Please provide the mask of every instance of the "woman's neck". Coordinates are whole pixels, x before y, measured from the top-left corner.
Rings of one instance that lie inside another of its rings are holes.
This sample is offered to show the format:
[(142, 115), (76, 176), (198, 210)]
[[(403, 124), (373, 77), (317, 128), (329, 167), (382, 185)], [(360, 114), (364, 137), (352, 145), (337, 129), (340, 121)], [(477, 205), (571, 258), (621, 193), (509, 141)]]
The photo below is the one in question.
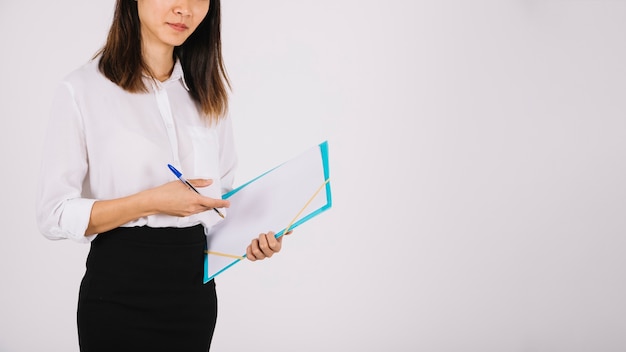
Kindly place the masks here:
[(150, 71), (150, 74), (156, 79), (162, 82), (168, 79), (172, 72), (174, 64), (173, 47), (159, 48), (161, 50), (154, 50), (155, 48), (148, 50), (144, 46), (143, 51), (143, 59)]

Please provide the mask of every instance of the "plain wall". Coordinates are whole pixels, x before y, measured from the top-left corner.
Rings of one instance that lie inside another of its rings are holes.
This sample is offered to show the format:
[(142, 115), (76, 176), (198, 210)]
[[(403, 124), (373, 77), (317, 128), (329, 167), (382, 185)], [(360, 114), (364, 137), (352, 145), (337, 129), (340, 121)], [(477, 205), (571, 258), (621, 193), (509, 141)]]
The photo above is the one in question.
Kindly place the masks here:
[[(234, 88), (231, 107), (240, 161), (237, 185), (322, 141), (329, 139), (334, 207), (300, 228), (285, 242), (284, 251), (265, 263), (240, 263), (217, 278), (219, 314), (212, 351), (226, 351), (626, 351), (626, 187), (626, 2), (606, 0), (431, 0), (264, 0), (223, 0), (223, 42), (226, 62)], [(78, 351), (75, 317), (78, 290), (88, 246), (62, 241), (48, 241), (39, 234), (34, 219), (35, 189), (48, 110), (55, 86), (65, 75), (88, 60), (104, 42), (115, 1), (0, 1), (1, 62), (0, 77), (2, 233), (0, 239), (0, 351)]]

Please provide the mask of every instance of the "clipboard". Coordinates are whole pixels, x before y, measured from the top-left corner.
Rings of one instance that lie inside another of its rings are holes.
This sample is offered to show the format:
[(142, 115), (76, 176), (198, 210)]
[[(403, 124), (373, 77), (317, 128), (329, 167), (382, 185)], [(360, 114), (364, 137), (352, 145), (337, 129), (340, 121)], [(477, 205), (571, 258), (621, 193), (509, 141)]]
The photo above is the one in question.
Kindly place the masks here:
[(324, 142), (304, 152), (292, 159), (266, 172), (222, 196), (223, 199), (229, 199), (231, 203), (225, 219), (206, 231), (207, 239), (204, 264), (204, 284), (209, 281), (246, 257), (245, 251), (250, 242), (260, 234), (269, 231), (275, 231), (277, 238), (327, 210), (332, 206), (331, 188), (329, 176), (328, 141)]

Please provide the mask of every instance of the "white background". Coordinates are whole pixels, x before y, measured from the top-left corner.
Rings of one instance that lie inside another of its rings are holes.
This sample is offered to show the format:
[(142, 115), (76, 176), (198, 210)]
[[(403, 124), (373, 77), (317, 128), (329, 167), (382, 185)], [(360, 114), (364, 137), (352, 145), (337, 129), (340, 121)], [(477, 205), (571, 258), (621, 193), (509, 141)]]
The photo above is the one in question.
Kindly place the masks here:
[[(626, 186), (626, 2), (615, 0), (431, 0), (223, 0), (223, 46), (233, 87), (232, 110), (241, 165), (237, 185), (322, 141), (329, 139), (334, 207), (287, 238), (283, 252), (265, 263), (240, 263), (218, 278), (219, 316), (212, 351), (626, 351)], [(0, 351), (78, 351), (75, 318), (77, 294), (88, 246), (46, 240), (39, 234), (34, 221), (35, 188), (46, 121), (53, 90), (62, 77), (88, 60), (103, 43), (111, 20), (113, 1), (43, 0), (17, 1), (0, 0), (0, 100), (2, 228), (0, 235)]]

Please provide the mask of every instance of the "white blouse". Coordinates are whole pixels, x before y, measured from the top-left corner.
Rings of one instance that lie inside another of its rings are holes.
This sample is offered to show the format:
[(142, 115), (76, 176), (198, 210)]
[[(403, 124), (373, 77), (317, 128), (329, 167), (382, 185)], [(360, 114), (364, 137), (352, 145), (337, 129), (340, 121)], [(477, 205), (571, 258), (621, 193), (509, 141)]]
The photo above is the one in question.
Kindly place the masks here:
[[(88, 226), (92, 206), (95, 201), (124, 197), (177, 179), (166, 165), (171, 163), (188, 179), (205, 178), (214, 180), (211, 186), (197, 189), (205, 195), (216, 199), (231, 189), (237, 160), (233, 141), (232, 124), (229, 117), (213, 124), (203, 118), (188, 92), (180, 63), (176, 62), (172, 75), (166, 82), (158, 82), (145, 78), (149, 93), (128, 93), (99, 73), (97, 58), (70, 74), (60, 85), (54, 98), (44, 148), (37, 204), (37, 220), (41, 233), (49, 239), (70, 239), (87, 244), (97, 236), (83, 236)], [(185, 227), (202, 224), (208, 229), (222, 219), (213, 211), (207, 211), (188, 217), (180, 217), (158, 214), (137, 219), (122, 226)]]

